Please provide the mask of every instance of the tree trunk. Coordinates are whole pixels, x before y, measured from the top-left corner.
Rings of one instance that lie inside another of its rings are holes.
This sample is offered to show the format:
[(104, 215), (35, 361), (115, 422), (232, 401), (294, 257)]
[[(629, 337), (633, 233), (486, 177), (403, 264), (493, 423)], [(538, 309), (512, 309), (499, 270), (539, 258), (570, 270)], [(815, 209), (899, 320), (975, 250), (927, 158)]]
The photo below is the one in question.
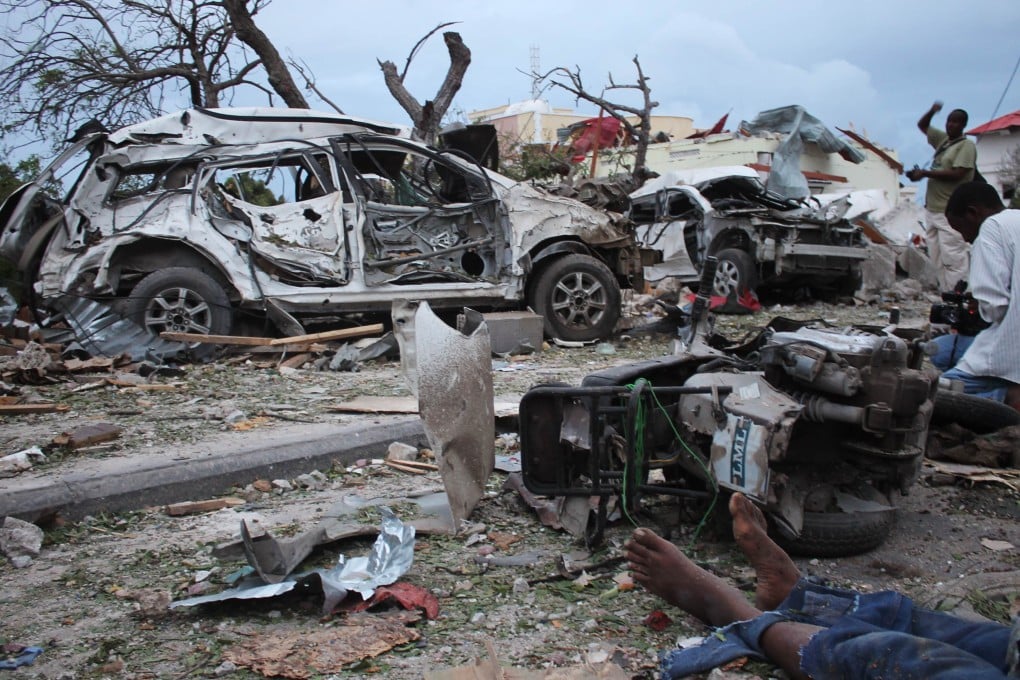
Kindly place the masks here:
[(471, 60), (471, 52), (463, 42), (461, 36), (455, 32), (447, 32), (443, 34), (451, 62), (447, 74), (434, 99), (420, 104), (403, 84), (403, 75), (398, 73), (396, 65), (392, 61), (378, 62), (384, 75), (384, 81), (391, 94), (410, 117), (414, 125), (414, 135), (429, 144), (434, 145), (437, 139), (439, 126), (455, 95), (461, 87), (463, 78)]
[(271, 41), (256, 25), (247, 7), (247, 0), (224, 0), (223, 4), (233, 24), (238, 38), (250, 47), (259, 56), (266, 71), (269, 83), (290, 108), (311, 108), (293, 79), (285, 62)]

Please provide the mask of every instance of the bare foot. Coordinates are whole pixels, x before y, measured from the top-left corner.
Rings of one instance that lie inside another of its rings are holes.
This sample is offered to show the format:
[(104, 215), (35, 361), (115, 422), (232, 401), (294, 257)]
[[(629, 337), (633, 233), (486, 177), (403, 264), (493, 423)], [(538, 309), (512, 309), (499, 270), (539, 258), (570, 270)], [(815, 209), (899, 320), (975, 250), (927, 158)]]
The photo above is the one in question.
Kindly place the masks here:
[(638, 528), (625, 546), (624, 556), (628, 561), (634, 580), (669, 603), (679, 607), (705, 622), (715, 626), (722, 626), (737, 620), (751, 619), (761, 613), (749, 604), (740, 591), (696, 565), (681, 552), (679, 548), (647, 529)]
[(730, 497), (729, 508), (733, 521), (733, 531), (736, 542), (755, 570), (757, 579), (755, 606), (763, 610), (771, 610), (778, 606), (792, 590), (800, 577), (799, 570), (787, 554), (768, 537), (765, 517), (757, 507), (741, 493), (735, 493)]

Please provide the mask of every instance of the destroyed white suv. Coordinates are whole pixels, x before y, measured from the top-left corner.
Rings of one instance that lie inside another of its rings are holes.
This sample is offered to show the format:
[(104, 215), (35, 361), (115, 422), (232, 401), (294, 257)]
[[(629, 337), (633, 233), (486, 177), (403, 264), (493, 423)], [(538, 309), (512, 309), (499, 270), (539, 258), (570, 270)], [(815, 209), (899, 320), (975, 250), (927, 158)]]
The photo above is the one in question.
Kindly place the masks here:
[[(632, 285), (642, 270), (630, 223), (569, 199), (553, 196), (485, 169), (459, 151), (433, 149), (410, 139), (407, 129), (332, 114), (288, 109), (194, 109), (114, 131), (80, 131), (74, 144), (35, 180), (19, 189), (0, 208), (0, 254), (13, 261), (30, 281), (37, 305), (59, 308), (55, 302), (72, 295), (107, 301), (152, 332), (230, 333), (242, 312), (270, 318), (284, 334), (299, 334), (310, 320), (327, 321), (345, 313), (387, 311), (395, 298), (426, 300), (434, 307), (531, 307), (545, 318), (546, 334), (568, 340), (592, 340), (611, 333), (620, 315), (620, 286)], [(63, 202), (47, 197), (42, 188), (75, 158), (85, 157)]]
[(814, 196), (804, 200), (789, 199), (768, 190), (755, 170), (742, 166), (726, 166), (670, 172), (651, 180), (631, 195), (630, 216), (636, 224), (639, 243), (661, 252), (663, 262), (645, 274), (653, 281), (668, 275), (695, 282), (708, 255), (719, 259), (714, 282), (714, 294), (725, 297), (761, 287), (810, 286), (852, 294), (860, 285), (861, 263), (871, 255), (861, 228), (846, 218), (854, 196)]

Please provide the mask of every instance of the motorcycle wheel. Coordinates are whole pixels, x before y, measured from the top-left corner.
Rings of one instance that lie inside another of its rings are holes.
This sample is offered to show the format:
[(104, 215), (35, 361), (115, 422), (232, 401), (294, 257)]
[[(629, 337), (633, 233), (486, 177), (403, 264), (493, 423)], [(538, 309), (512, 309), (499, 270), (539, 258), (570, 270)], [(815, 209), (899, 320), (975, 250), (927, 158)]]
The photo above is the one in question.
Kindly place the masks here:
[(974, 395), (940, 389), (937, 391), (932, 416), (932, 422), (937, 424), (948, 423), (956, 423), (976, 433), (988, 433), (1010, 426), (1020, 424), (1020, 413), (1005, 404)]
[(841, 512), (822, 513), (805, 512), (801, 534), (796, 538), (790, 538), (777, 531), (773, 532), (775, 541), (788, 553), (793, 555), (815, 557), (841, 557), (865, 553), (878, 547), (887, 539), (895, 523), (895, 510), (888, 511), (847, 513)]

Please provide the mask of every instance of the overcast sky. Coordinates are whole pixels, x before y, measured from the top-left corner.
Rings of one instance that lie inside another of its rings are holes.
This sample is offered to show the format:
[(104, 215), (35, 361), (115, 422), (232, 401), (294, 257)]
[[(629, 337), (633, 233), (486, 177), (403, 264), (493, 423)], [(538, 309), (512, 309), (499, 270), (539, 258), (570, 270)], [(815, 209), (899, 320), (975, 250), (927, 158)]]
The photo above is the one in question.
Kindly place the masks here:
[[(690, 2), (580, 2), (553, 0), (488, 3), (477, 0), (342, 2), (331, 0), (277, 0), (256, 19), (282, 53), (301, 58), (314, 69), (319, 87), (348, 114), (407, 124), (408, 119), (386, 90), (376, 59), (393, 60), (401, 69), (414, 42), (439, 23), (453, 21), (472, 53), (472, 62), (453, 108), (466, 112), (530, 98), (531, 47), (538, 47), (542, 72), (557, 66), (579, 67), (589, 89), (601, 89), (610, 71), (617, 82), (634, 82), (633, 56), (638, 55), (662, 115), (692, 116), (697, 127), (708, 127), (729, 110), (731, 126), (768, 108), (799, 103), (831, 127), (852, 125), (882, 145), (897, 149), (906, 165), (927, 162), (930, 154), (914, 123), (935, 98), (947, 106), (935, 121), (941, 127), (949, 110), (958, 106), (970, 112), (970, 127), (989, 120), (1020, 56), (1020, 0), (973, 0), (969, 2), (878, 0), (795, 2), (791, 0), (725, 0)], [(435, 95), (449, 61), (440, 35), (432, 38), (412, 64), (406, 85), (420, 101)], [(998, 115), (1020, 108), (1020, 75), (1007, 91)], [(550, 89), (543, 96), (556, 106), (575, 107), (571, 95)], [(597, 111), (582, 102), (577, 111), (594, 115)]]

